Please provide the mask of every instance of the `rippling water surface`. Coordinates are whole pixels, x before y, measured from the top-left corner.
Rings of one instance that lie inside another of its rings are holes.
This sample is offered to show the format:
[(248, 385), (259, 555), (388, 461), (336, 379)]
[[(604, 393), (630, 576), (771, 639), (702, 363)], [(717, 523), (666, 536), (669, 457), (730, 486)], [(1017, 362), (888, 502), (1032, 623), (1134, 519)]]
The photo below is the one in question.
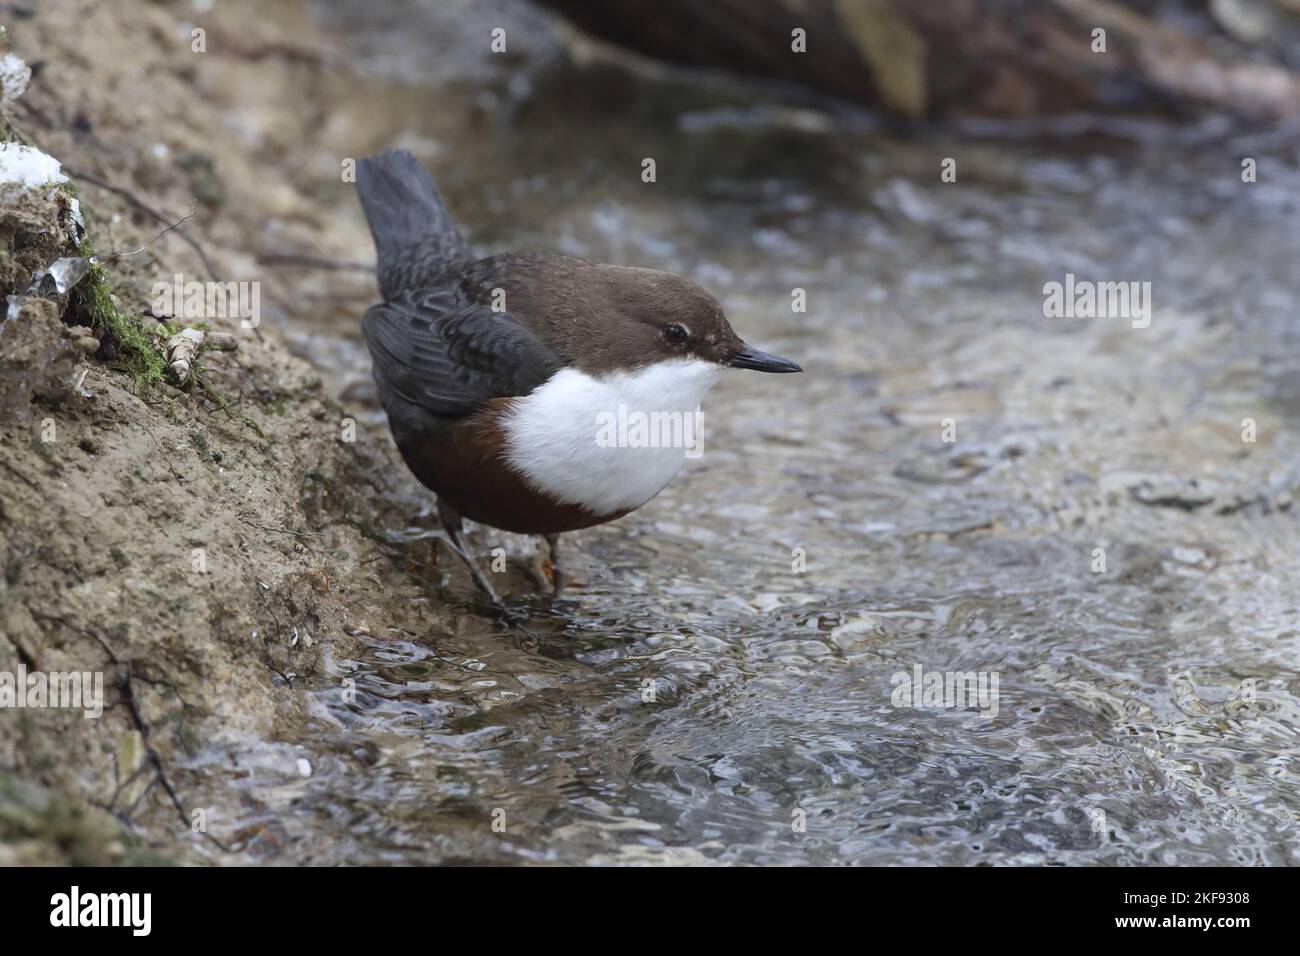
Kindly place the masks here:
[[(371, 148), (399, 139), (423, 152), (478, 249), (543, 248), (681, 272), (713, 290), (747, 340), (803, 362), (802, 377), (729, 373), (705, 402), (706, 449), (657, 500), (623, 521), (566, 538), (565, 553), (582, 581), (560, 605), (519, 596), (531, 623), (507, 630), (469, 608), (447, 631), (366, 635), (367, 653), (333, 665), (357, 682), (357, 703), (345, 707), (332, 680), (315, 690), (312, 780), (288, 784), (295, 854), (311, 862), (1090, 863), (1295, 863), (1300, 812), (1297, 528), (1296, 223), (1300, 194), (1295, 148), (1286, 137), (1237, 138), (1212, 124), (1188, 129), (1091, 123), (1033, 130), (886, 132), (871, 119), (787, 102), (715, 78), (570, 58), (548, 22), (518, 30), (519, 66), (486, 68), (466, 40), (513, 13), (427, 12), (430, 34), (387, 21), (374, 4), (344, 4), (322, 18), (370, 69), (333, 123), (345, 138), (380, 97), (408, 111), (399, 129), (367, 129)], [(1154, 320), (1043, 318), (1043, 285), (1066, 276), (1151, 282)], [(340, 393), (365, 401), (367, 371), (351, 304), (294, 332), (297, 346), (326, 369)], [(996, 676), (996, 708), (895, 707), (895, 675), (916, 670)], [(1259, 157), (1260, 183), (1240, 183), (1243, 155)], [(940, 183), (942, 158), (957, 158), (958, 183)], [(639, 181), (644, 156), (657, 159), (658, 183)], [(1257, 422), (1258, 442), (1241, 442), (1242, 419)], [(807, 312), (791, 311), (792, 289), (806, 289)], [(955, 420), (956, 442), (942, 441), (943, 419)]]

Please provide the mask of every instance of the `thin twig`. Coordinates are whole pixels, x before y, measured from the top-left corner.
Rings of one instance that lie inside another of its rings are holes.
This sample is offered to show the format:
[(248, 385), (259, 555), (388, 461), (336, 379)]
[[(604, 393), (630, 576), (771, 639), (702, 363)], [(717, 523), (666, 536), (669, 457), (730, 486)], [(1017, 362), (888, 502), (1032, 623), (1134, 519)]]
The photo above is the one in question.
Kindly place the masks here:
[[(103, 179), (83, 171), (79, 171), (65, 165), (64, 170), (68, 175), (119, 195), (134, 207), (166, 225), (174, 223), (174, 217), (167, 216), (137, 197), (129, 190), (115, 185)], [(182, 229), (176, 229), (177, 235), (194, 250), (202, 262), (211, 280), (219, 281), (215, 270), (202, 246)]]
[(134, 256), (143, 252), (154, 242), (170, 231), (175, 230), (182, 224), (194, 216), (194, 201), (190, 200), (190, 212), (180, 219), (168, 225), (136, 249), (117, 253), (97, 254), (91, 257), (91, 261), (96, 263)]
[(248, 526), (258, 530), (300, 537), (321, 537), (321, 532), (297, 532), (283, 529), (260, 525), (249, 521), (241, 517), (241, 521)]
[(305, 254), (260, 253), (257, 257), (258, 263), (264, 265), (310, 268), (331, 271), (355, 271), (373, 274), (376, 268), (373, 264), (355, 261), (336, 260)]
[(174, 466), (170, 457), (162, 444), (150, 428), (142, 422), (140, 426), (149, 435), (162, 455), (167, 466), (173, 477), (177, 480), (178, 484), (184, 485), (184, 479), (177, 471)]
[[(167, 775), (160, 755), (151, 742), (149, 726), (140, 709), (132, 684), (133, 675), (131, 662), (120, 659), (107, 642), (93, 629), (81, 627), (63, 618), (37, 611), (32, 611), (33, 618), (57, 624), (91, 639), (98, 643), (113, 664), (122, 674), (123, 701), (126, 703), (133, 722), (145, 746), (149, 762), (153, 765), (158, 779), (166, 791), (185, 828), (189, 829), (190, 821), (178, 794)], [(221, 846), (219, 841), (205, 833), (216, 845)]]

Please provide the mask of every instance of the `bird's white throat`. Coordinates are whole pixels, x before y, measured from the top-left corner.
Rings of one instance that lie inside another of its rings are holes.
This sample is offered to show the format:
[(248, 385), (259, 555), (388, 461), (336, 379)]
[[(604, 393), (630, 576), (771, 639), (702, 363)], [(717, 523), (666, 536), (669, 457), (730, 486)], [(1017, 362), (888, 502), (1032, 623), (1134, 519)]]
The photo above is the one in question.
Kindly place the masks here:
[(519, 399), (503, 420), (507, 461), (530, 485), (563, 503), (581, 505), (599, 516), (634, 509), (656, 496), (679, 471), (690, 448), (701, 440), (698, 429), (700, 401), (721, 375), (720, 365), (695, 359), (671, 359), (630, 372), (618, 372), (596, 377), (572, 368), (562, 369), (530, 394)]

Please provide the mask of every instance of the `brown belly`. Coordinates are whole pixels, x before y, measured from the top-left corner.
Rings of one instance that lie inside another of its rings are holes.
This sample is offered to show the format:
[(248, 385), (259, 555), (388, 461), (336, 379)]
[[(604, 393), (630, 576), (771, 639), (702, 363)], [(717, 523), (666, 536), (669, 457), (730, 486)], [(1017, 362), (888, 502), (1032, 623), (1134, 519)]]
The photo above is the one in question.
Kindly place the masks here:
[(464, 418), (443, 420), (418, 437), (399, 439), (399, 449), (415, 477), (465, 518), (510, 532), (528, 534), (551, 534), (576, 530), (614, 520), (629, 512), (625, 510), (600, 516), (579, 505), (562, 503), (528, 485), (507, 463), (504, 456), (505, 436), (497, 422), (511, 400), (501, 399)]

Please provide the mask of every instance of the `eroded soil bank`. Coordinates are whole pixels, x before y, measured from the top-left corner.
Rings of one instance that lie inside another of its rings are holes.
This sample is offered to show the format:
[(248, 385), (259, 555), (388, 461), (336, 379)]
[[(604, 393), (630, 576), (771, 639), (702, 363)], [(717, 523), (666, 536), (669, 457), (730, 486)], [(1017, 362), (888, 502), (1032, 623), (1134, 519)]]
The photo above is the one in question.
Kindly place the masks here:
[[(111, 261), (67, 295), (32, 299), (0, 331), (0, 671), (103, 673), (105, 710), (98, 720), (58, 708), (6, 708), (0, 722), (0, 862), (130, 862), (156, 851), (169, 860), (277, 847), (285, 838), (272, 823), (232, 830), (232, 821), (256, 818), (258, 797), (183, 766), (199, 752), (226, 752), (231, 780), (269, 774), (304, 781), (313, 771), (292, 742), (302, 739), (309, 705), (301, 683), (315, 677), (345, 688), (336, 661), (357, 656), (360, 635), (493, 629), (491, 620), (452, 614), (438, 597), (446, 574), (432, 563), (429, 539), (393, 540), (386, 529), (425, 523), (426, 502), (373, 422), (361, 422), (325, 394), (319, 374), (283, 347), (284, 312), (310, 310), (323, 295), (313, 271), (278, 272), (257, 262), (258, 249), (315, 248), (319, 229), (300, 165), (272, 159), (319, 116), (328, 95), (316, 82), (346, 84), (346, 72), (299, 61), (315, 43), (306, 17), (265, 21), (256, 2), (231, 12), (239, 33), (209, 32), (210, 55), (195, 53), (181, 4), (51, 2), (9, 25), (11, 47), (36, 73), (24, 96), (6, 105), (5, 141), (31, 144), (63, 163), (68, 185), (16, 193), (0, 212), (0, 293), (20, 292), (55, 257), (134, 249), (198, 203), (185, 240), (170, 233), (137, 256)], [(183, 390), (161, 366), (168, 331), (150, 316), (153, 283), (176, 277), (260, 282), (263, 325), (250, 331), (235, 318), (206, 321), (240, 338), (236, 353), (204, 352), (199, 380)], [(244, 83), (282, 88), (274, 116), (223, 110), (223, 85), (232, 72)], [(68, 217), (66, 197), (77, 197), (86, 223), (84, 249)], [(345, 238), (362, 259), (370, 253), (360, 233)]]

